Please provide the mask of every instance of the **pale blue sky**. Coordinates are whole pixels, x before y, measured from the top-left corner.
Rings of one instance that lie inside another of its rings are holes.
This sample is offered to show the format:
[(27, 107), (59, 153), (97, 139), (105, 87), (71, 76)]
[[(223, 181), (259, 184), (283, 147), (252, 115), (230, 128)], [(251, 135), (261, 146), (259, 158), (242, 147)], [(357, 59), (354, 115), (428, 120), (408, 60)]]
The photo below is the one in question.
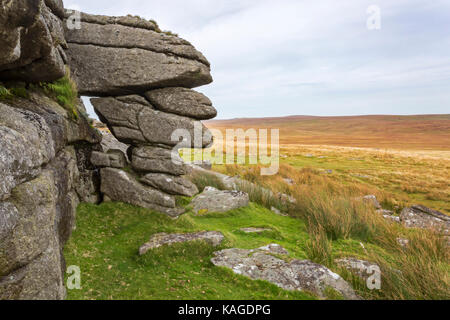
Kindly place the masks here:
[[(66, 6), (90, 13), (112, 15), (134, 14), (158, 21), (162, 29), (170, 30), (193, 43), (211, 61), (214, 83), (197, 89), (209, 96), (218, 110), (220, 119), (243, 117), (260, 117), (294, 115), (420, 114), (441, 113), (450, 113), (450, 0), (276, 0), (129, 0), (125, 1), (103, 0), (64, 0)], [(370, 5), (377, 5), (381, 10), (381, 30), (369, 31), (366, 25), (368, 15), (366, 11)]]

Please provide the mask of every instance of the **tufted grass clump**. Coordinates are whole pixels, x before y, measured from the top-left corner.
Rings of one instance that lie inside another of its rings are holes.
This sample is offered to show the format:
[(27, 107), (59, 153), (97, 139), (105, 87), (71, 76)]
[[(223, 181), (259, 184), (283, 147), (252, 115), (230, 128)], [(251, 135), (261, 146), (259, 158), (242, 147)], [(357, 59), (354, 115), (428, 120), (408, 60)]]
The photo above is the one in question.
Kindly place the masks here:
[(195, 173), (196, 172), (192, 173), (190, 178), (192, 182), (196, 185), (200, 192), (204, 192), (202, 191), (207, 187), (213, 187), (220, 190), (225, 190), (226, 188), (225, 186), (219, 178), (212, 174), (203, 174)]
[(27, 99), (29, 98), (29, 94), (28, 90), (24, 87), (14, 87), (8, 88), (2, 85), (0, 85), (0, 100), (4, 101), (11, 100), (16, 97)]
[(0, 100), (8, 100), (12, 98), (13, 96), (9, 89), (8, 89), (2, 85), (0, 85)]
[(315, 225), (314, 228), (310, 228), (309, 232), (310, 234), (310, 240), (306, 244), (306, 252), (309, 259), (314, 262), (320, 264), (330, 267), (333, 265), (332, 248), (332, 241), (328, 239), (328, 237), (324, 229), (319, 225)]
[(68, 111), (71, 119), (76, 120), (80, 117), (79, 116), (77, 107), (78, 99), (78, 91), (75, 82), (71, 79), (70, 75), (70, 71), (67, 67), (66, 71), (66, 75), (62, 78), (53, 82), (49, 83), (41, 83), (40, 86), (44, 91), (47, 95), (56, 100), (64, 109)]

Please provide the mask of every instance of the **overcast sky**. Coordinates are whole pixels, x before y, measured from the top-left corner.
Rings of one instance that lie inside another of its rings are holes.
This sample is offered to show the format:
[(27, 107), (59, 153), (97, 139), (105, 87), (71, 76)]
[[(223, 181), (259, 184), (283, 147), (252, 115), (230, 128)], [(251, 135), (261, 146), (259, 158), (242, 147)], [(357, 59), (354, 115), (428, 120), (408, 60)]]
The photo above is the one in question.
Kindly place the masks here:
[[(211, 61), (214, 83), (197, 89), (210, 97), (219, 112), (218, 118), (257, 117), (296, 115), (420, 114), (450, 113), (450, 0), (444, 0), (193, 0), (129, 0), (125, 1), (103, 0), (63, 0), (67, 8), (74, 8), (89, 13), (111, 15), (133, 14), (158, 21), (161, 29), (174, 31), (194, 45)], [(367, 26), (368, 15), (367, 10), (372, 4), (381, 9), (381, 30), (369, 30)]]

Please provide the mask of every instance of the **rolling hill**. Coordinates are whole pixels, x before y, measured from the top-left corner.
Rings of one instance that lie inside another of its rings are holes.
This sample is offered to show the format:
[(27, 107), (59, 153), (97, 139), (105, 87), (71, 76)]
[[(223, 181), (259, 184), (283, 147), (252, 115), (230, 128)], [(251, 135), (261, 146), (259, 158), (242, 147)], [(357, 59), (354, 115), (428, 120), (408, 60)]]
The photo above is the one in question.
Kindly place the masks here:
[(294, 116), (274, 118), (245, 118), (226, 120), (213, 120), (204, 122), (208, 127), (223, 130), (240, 128), (244, 129), (255, 128), (280, 129), (280, 144), (328, 145), (358, 147), (365, 147), (385, 149), (416, 150), (450, 150), (450, 114), (445, 115), (420, 115), (408, 116), (386, 115), (327, 117), (303, 116)]

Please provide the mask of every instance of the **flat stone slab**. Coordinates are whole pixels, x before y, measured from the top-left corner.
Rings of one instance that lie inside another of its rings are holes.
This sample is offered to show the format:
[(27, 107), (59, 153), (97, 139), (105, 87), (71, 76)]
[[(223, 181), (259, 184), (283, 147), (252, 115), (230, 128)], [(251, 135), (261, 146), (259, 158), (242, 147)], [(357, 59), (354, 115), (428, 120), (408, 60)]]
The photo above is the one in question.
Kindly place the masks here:
[(251, 234), (252, 233), (262, 233), (268, 231), (272, 231), (271, 229), (265, 228), (257, 228), (251, 227), (249, 228), (241, 228), (240, 231)]
[(196, 195), (199, 191), (195, 184), (188, 180), (183, 177), (157, 173), (149, 173), (144, 176), (141, 180), (143, 183), (173, 195), (179, 195), (189, 197)]
[[(214, 141), (211, 133), (200, 121), (178, 115), (155, 110), (153, 106), (142, 97), (135, 95), (130, 96), (102, 98), (94, 98), (90, 100), (93, 105), (96, 112), (104, 123), (106, 123), (111, 131), (118, 140), (126, 144), (139, 145), (151, 144), (156, 145), (176, 146), (190, 148), (194, 146), (199, 148), (208, 146)], [(180, 144), (180, 137), (174, 134), (179, 131), (181, 135), (181, 130), (183, 130), (183, 144)], [(201, 145), (195, 146), (196, 137), (200, 140)]]
[(349, 284), (341, 277), (324, 266), (314, 263), (308, 260), (294, 260), (287, 262), (275, 256), (278, 255), (284, 255), (288, 253), (281, 246), (272, 244), (268, 246), (253, 250), (239, 249), (227, 249), (215, 253), (215, 257), (211, 260), (214, 265), (229, 268), (235, 273), (241, 275), (248, 277), (254, 280), (265, 280), (278, 286), (283, 289), (293, 291), (309, 291), (321, 298), (326, 298), (325, 290), (330, 287), (340, 293), (345, 299), (357, 300), (359, 298)]
[(248, 206), (249, 204), (249, 196), (247, 193), (239, 191), (222, 191), (212, 187), (208, 187), (190, 203), (192, 204), (195, 213), (199, 213), (200, 211), (213, 212), (225, 212), (236, 209)]
[(131, 161), (131, 164), (134, 170), (139, 172), (164, 173), (177, 176), (184, 175), (189, 172), (188, 168), (176, 151), (152, 146), (143, 146), (141, 147), (134, 147), (129, 150), (129, 157)]
[(77, 83), (80, 94), (94, 96), (116, 96), (138, 92), (143, 93), (148, 90), (166, 87), (182, 87), (191, 88), (207, 84), (212, 82), (209, 63), (204, 56), (193, 47), (189, 42), (174, 35), (168, 35), (157, 31), (156, 25), (152, 22), (134, 17), (110, 17), (81, 14), (81, 29), (66, 28), (65, 32), (68, 45), (68, 55), (73, 77)]
[(100, 173), (101, 177), (101, 191), (109, 200), (122, 202), (164, 213), (171, 217), (176, 218), (186, 211), (182, 208), (177, 208), (176, 205), (175, 197), (138, 182), (135, 177), (122, 170), (110, 168), (103, 168)]
[(201, 120), (211, 119), (217, 116), (217, 110), (212, 105), (211, 100), (201, 93), (195, 91), (190, 89), (183, 88), (177, 87), (179, 88), (167, 88), (154, 90), (146, 92), (145, 96), (147, 97), (153, 106), (159, 110), (166, 112)]
[(205, 241), (209, 243), (213, 246), (219, 246), (225, 238), (221, 232), (213, 231), (205, 231), (203, 232), (192, 233), (182, 234), (173, 234), (161, 233), (153, 235), (150, 239), (151, 240), (140, 247), (139, 251), (140, 255), (144, 255), (146, 253), (150, 250), (158, 248), (164, 246), (168, 246), (172, 245), (176, 243), (182, 243), (196, 241)]

